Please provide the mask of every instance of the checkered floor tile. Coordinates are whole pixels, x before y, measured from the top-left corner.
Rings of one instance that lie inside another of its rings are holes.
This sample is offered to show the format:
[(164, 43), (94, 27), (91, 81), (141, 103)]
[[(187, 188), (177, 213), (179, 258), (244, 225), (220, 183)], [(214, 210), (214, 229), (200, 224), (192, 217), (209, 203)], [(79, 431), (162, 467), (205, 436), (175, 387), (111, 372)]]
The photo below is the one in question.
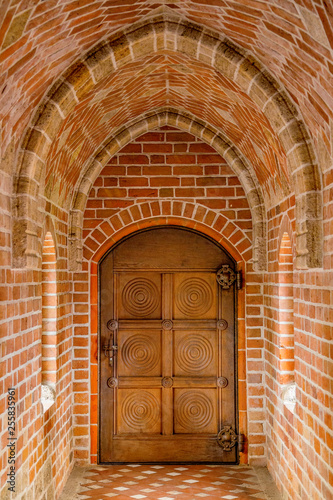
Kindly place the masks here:
[(193, 500), (242, 500), (267, 499), (260, 488), (256, 475), (250, 467), (242, 466), (194, 465), (157, 465), (127, 464), (116, 466), (98, 466), (90, 468), (85, 474), (80, 491), (76, 498), (82, 500), (88, 499), (93, 500)]

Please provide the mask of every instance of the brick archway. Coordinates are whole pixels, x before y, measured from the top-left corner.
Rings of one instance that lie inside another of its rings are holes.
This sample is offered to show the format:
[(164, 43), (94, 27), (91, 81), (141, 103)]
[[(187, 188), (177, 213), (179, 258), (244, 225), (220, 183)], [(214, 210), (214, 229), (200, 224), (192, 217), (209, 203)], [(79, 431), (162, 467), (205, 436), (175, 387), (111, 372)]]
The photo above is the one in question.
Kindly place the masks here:
[[(128, 208), (109, 220), (102, 223), (96, 230), (100, 234), (98, 248), (90, 237), (86, 239), (83, 250), (85, 261), (84, 268), (86, 273), (89, 269), (90, 285), (89, 305), (90, 309), (90, 329), (89, 333), (90, 351), (90, 409), (90, 462), (95, 464), (97, 459), (98, 419), (97, 415), (98, 401), (98, 273), (98, 264), (102, 257), (117, 243), (127, 236), (143, 229), (172, 225), (176, 227), (189, 228), (209, 237), (223, 246), (237, 262), (238, 269), (244, 274), (246, 270), (246, 265), (251, 255), (250, 241), (232, 222), (221, 216), (211, 220), (211, 211), (207, 210), (204, 216), (195, 204), (184, 202), (177, 203), (178, 207), (171, 211), (168, 201), (160, 207), (157, 202), (147, 202), (140, 205), (141, 216), (138, 216), (137, 206)], [(240, 458), (242, 463), (248, 463), (248, 448), (251, 444), (251, 439), (247, 430), (247, 399), (246, 362), (245, 311), (245, 287), (238, 292), (237, 308), (238, 312), (238, 374), (239, 432), (245, 435), (247, 441), (245, 449)], [(133, 222), (129, 224), (123, 221), (128, 220), (124, 214), (131, 215)], [(257, 435), (252, 443), (255, 447)]]
[(15, 192), (16, 196), (13, 247), (15, 267), (35, 267), (37, 257), (37, 228), (41, 222), (38, 213), (38, 206), (43, 190), (43, 174), (49, 149), (64, 120), (89, 91), (108, 74), (149, 54), (163, 50), (171, 50), (207, 64), (239, 86), (250, 98), (267, 118), (284, 148), (294, 189), (296, 193), (297, 217), (297, 255), (298, 267), (308, 268), (322, 266), (321, 180), (310, 138), (296, 108), (283, 89), (258, 62), (248, 57), (244, 51), (217, 34), (172, 14), (166, 9), (162, 14), (148, 18), (113, 36), (110, 40), (104, 41), (87, 54), (85, 58), (71, 66), (54, 85), (39, 108), (23, 141)]
[(126, 235), (143, 228), (172, 224), (196, 229), (219, 243), (230, 253), (237, 263), (249, 261), (252, 255), (251, 242), (246, 234), (230, 220), (224, 216), (198, 204), (178, 200), (173, 203), (169, 201), (160, 202), (154, 201), (133, 205), (104, 221), (93, 230), (91, 234), (85, 239), (83, 247), (83, 260), (97, 263), (110, 247)]
[(255, 267), (260, 270), (265, 269), (267, 248), (266, 221), (264, 202), (262, 193), (248, 164), (236, 148), (229, 143), (218, 130), (211, 127), (187, 113), (182, 114), (174, 110), (161, 110), (160, 112), (152, 113), (113, 134), (101, 148), (96, 156), (87, 167), (73, 198), (72, 208), (70, 214), (70, 243), (71, 247), (70, 258), (72, 269), (80, 268), (82, 264), (82, 247), (81, 241), (83, 213), (90, 190), (102, 169), (112, 154), (116, 154), (123, 146), (139, 137), (143, 133), (163, 125), (171, 125), (191, 133), (209, 144), (224, 157), (241, 182), (247, 197), (251, 211), (254, 231), (253, 244), (253, 262)]

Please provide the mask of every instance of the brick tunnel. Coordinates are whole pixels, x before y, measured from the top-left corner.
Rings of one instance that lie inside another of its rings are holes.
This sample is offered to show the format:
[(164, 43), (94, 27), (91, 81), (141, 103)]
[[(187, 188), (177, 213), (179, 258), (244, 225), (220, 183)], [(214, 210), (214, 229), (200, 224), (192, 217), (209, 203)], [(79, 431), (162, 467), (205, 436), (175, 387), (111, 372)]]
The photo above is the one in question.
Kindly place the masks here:
[[(333, 496), (332, 347), (333, 307), (333, 4), (323, 0), (85, 0), (1, 0), (0, 5), (0, 106), (1, 126), (0, 195), (1, 469), (1, 499), (58, 500), (72, 471), (117, 464), (222, 464), (234, 473), (266, 466), (282, 498), (290, 500), (328, 500)], [(215, 498), (246, 498), (232, 495)]]

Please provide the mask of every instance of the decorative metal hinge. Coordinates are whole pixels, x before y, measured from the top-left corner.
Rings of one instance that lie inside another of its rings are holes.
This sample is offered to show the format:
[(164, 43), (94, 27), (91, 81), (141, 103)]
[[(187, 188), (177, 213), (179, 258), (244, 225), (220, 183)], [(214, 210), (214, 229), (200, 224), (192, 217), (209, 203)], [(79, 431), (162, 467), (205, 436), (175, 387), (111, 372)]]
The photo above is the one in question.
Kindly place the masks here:
[(239, 452), (243, 451), (244, 438), (243, 434), (237, 435), (230, 425), (228, 425), (223, 427), (219, 433), (218, 432), (217, 438), (219, 446), (221, 446), (224, 451), (229, 451), (238, 443)]
[(242, 287), (242, 276), (241, 271), (235, 271), (231, 269), (229, 265), (225, 264), (217, 271), (216, 279), (217, 277), (217, 282), (221, 285), (222, 289), (229, 289), (234, 282), (236, 281), (236, 286), (239, 291)]
[(220, 268), (217, 272), (216, 278), (218, 283), (221, 285), (222, 289), (229, 289), (236, 279), (236, 275), (235, 271), (231, 269), (229, 265), (225, 264)]

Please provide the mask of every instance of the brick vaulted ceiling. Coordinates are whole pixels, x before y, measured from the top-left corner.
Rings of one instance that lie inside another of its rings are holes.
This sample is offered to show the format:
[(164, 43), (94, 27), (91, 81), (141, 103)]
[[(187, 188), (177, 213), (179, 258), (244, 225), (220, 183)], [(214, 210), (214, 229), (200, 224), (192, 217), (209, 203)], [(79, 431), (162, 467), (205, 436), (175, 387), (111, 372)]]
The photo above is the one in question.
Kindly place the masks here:
[[(305, 127), (300, 129), (303, 143), (321, 141), (329, 145), (330, 123), (333, 107), (332, 59), (333, 31), (333, 4), (326, 0), (176, 0), (171, 3), (164, 0), (39, 0), (2, 0), (0, 4), (0, 79), (1, 153), (4, 158), (12, 152), (11, 161), (4, 163), (17, 173), (21, 170), (17, 146), (26, 147), (22, 139), (29, 124), (36, 123), (36, 111), (55, 82), (61, 82), (69, 67), (81, 59), (97, 45), (144, 18), (165, 10), (207, 29), (238, 47), (242, 54), (273, 76), (275, 83), (293, 104)], [(283, 144), (276, 125), (258, 105), (258, 100), (252, 100), (236, 82), (191, 51), (180, 53), (166, 46), (160, 50), (126, 59), (111, 72), (75, 96), (74, 103), (53, 136), (43, 160), (43, 177), (47, 184), (47, 193), (52, 193), (57, 200), (69, 199), (82, 174), (83, 167), (115, 129), (136, 119), (148, 111), (168, 107), (186, 112), (219, 130), (249, 163), (267, 201), (283, 186), (291, 182), (287, 146), (288, 140)], [(317, 190), (321, 182), (315, 179), (311, 188)], [(314, 159), (303, 155), (303, 164)], [(300, 195), (308, 189), (305, 184), (299, 190)], [(311, 130), (311, 136), (307, 136), (306, 129)]]
[[(125, 66), (96, 85), (75, 108), (65, 121), (56, 139), (53, 143), (48, 162), (48, 180), (51, 175), (57, 180), (63, 171), (67, 172), (65, 180), (68, 185), (75, 183), (80, 173), (81, 167), (110, 133), (113, 128), (117, 128), (149, 110), (168, 106), (189, 112), (216, 127), (222, 128), (227, 136), (251, 162), (255, 167), (257, 178), (264, 185), (271, 177), (270, 172), (275, 172), (275, 178), (286, 181), (287, 177), (286, 158), (280, 143), (267, 119), (246, 94), (235, 84), (204, 64), (190, 59), (183, 55), (177, 55), (164, 51)], [(280, 165), (280, 170), (276, 176), (276, 170)], [(271, 183), (268, 188), (275, 188)]]
[(308, 126), (328, 126), (328, 119), (332, 112), (332, 67), (330, 52), (333, 42), (333, 6), (330, 0), (175, 0), (171, 2), (164, 0), (9, 0), (1, 0), (0, 33), (0, 82), (3, 147), (10, 141), (9, 129), (14, 128), (15, 134), (21, 134), (28, 122), (32, 112), (54, 80), (76, 59), (81, 56), (96, 43), (121, 28), (136, 21), (161, 5), (168, 6), (189, 19), (223, 33), (240, 46), (249, 51), (285, 85), (295, 102), (299, 105)]
[[(29, 122), (32, 113), (49, 87), (74, 60), (82, 55), (101, 39), (108, 37), (118, 29), (136, 21), (161, 5), (168, 6), (189, 19), (223, 33), (236, 43), (250, 52), (280, 80), (301, 110), (306, 123), (312, 127), (327, 126), (333, 108), (330, 46), (333, 42), (333, 8), (331, 2), (314, 0), (176, 0), (171, 3), (164, 0), (93, 0), (52, 0), (48, 1), (24, 0), (2, 0), (1, 4), (0, 105), (2, 117), (2, 149), (6, 148), (11, 139), (20, 136)], [(204, 67), (166, 54), (140, 62), (137, 68), (130, 66), (99, 86), (87, 97), (91, 102), (85, 102), (87, 114), (98, 114), (90, 121), (96, 128), (90, 139), (92, 144), (87, 149), (87, 154), (101, 136), (103, 128), (100, 117), (104, 109), (116, 119), (124, 112), (133, 115), (157, 102), (165, 101), (196, 110), (215, 122), (219, 119), (230, 132), (230, 138), (245, 147), (257, 134), (263, 143), (272, 134), (266, 121), (260, 120), (252, 106), (235, 88), (231, 88), (220, 76), (211, 72), (203, 78)], [(260, 139), (253, 141), (249, 154), (261, 167), (264, 159), (275, 152), (280, 156), (281, 150), (273, 135), (270, 140), (273, 149), (269, 152), (261, 148)], [(115, 84), (115, 90), (108, 96), (105, 88)], [(82, 108), (74, 111), (77, 118), (84, 112)], [(132, 88), (126, 98), (125, 91), (130, 84)], [(244, 122), (250, 122), (248, 130), (244, 130)], [(108, 118), (104, 117), (104, 127), (108, 127)], [(132, 74), (139, 71), (134, 82)], [(69, 120), (74, 127), (75, 116)], [(78, 145), (74, 156), (79, 156)], [(137, 102), (133, 98), (138, 91)], [(116, 107), (111, 103), (119, 100)], [(69, 177), (76, 178), (73, 171)]]

